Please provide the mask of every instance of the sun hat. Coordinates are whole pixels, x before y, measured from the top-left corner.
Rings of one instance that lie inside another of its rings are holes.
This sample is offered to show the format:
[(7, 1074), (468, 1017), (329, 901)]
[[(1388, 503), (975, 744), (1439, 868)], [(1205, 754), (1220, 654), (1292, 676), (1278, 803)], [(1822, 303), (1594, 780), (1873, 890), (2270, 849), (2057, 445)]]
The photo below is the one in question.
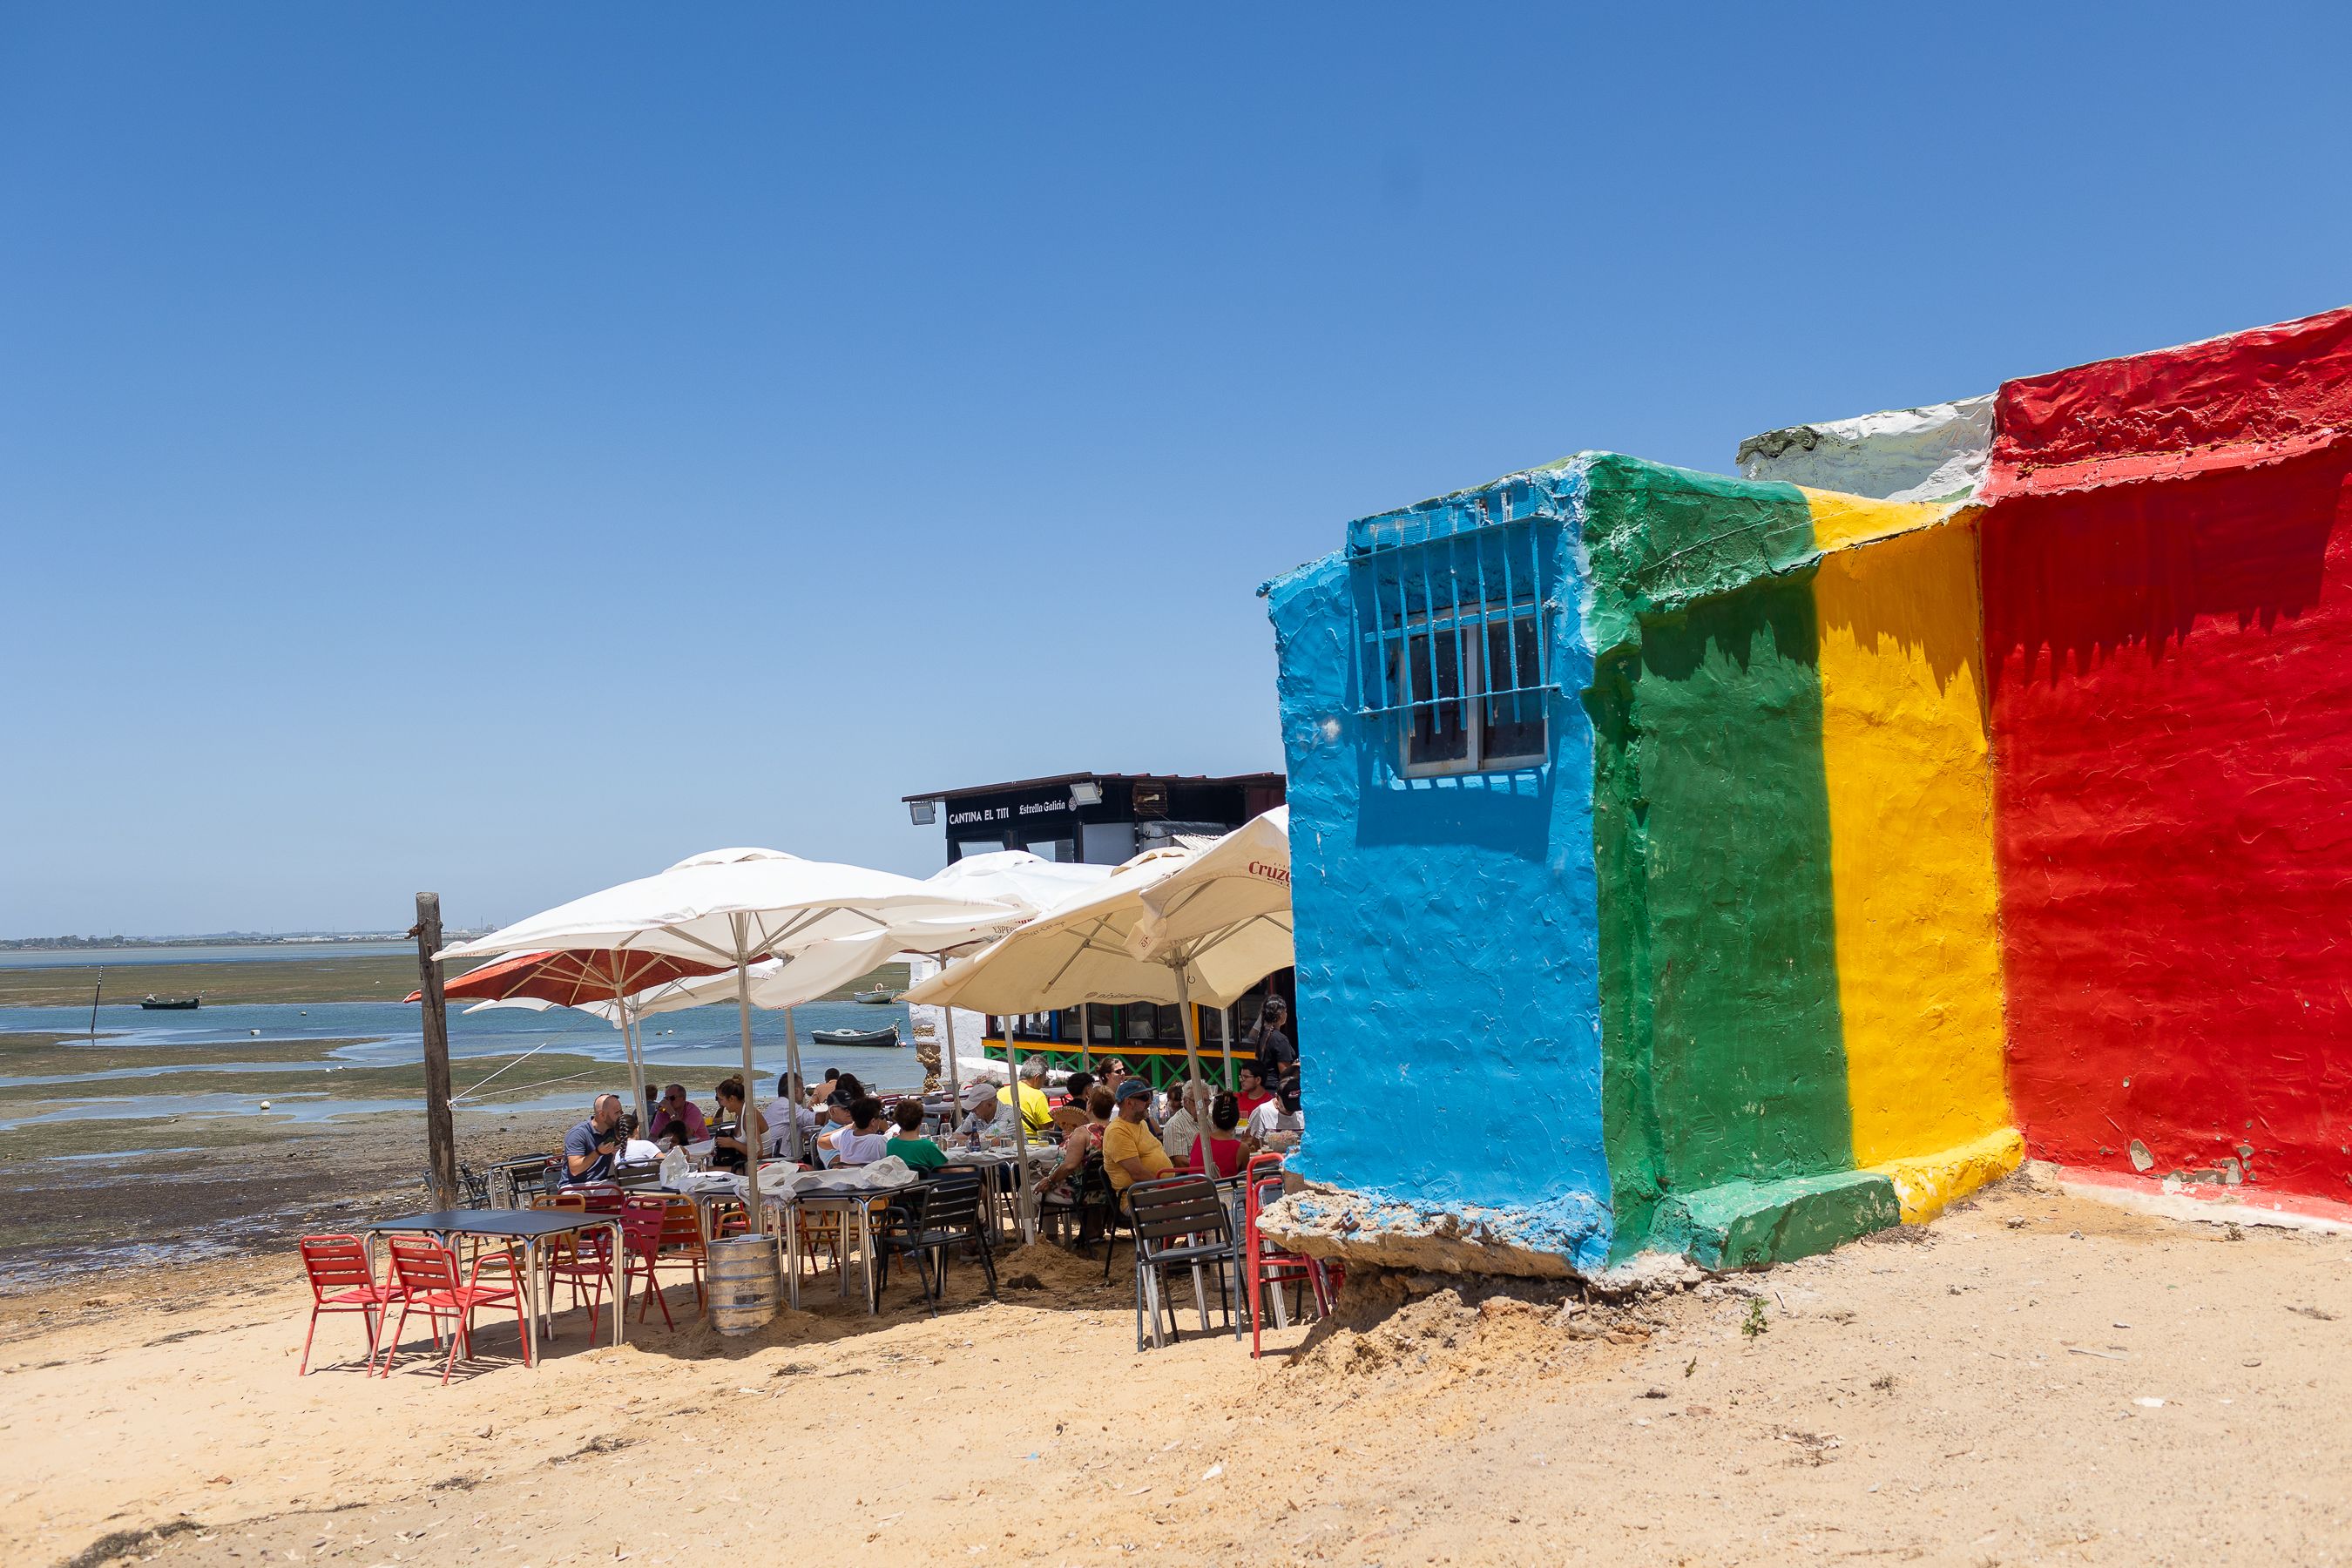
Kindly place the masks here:
[(965, 1086), (961, 1098), (962, 1108), (969, 1110), (977, 1109), (980, 1105), (996, 1098), (996, 1091), (993, 1086), (984, 1081), (975, 1081)]

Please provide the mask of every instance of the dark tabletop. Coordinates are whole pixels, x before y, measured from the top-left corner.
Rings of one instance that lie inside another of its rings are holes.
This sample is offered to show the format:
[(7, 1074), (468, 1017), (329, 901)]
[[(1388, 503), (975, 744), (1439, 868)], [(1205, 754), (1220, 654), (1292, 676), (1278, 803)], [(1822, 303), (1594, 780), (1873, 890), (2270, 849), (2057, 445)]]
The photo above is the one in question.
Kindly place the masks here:
[(477, 1236), (538, 1237), (576, 1231), (584, 1227), (617, 1224), (619, 1215), (589, 1214), (572, 1210), (450, 1209), (371, 1222), (365, 1228), (377, 1232), (461, 1233)]

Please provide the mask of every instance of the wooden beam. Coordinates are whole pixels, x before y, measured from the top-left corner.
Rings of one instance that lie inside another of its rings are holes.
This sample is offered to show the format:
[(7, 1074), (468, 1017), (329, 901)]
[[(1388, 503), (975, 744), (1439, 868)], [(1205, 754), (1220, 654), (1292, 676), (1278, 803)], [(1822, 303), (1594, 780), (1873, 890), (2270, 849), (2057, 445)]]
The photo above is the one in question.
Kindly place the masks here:
[(463, 1207), (463, 1197), (458, 1184), (454, 1134), (446, 1014), (441, 967), (433, 958), (443, 943), (440, 903), (437, 892), (419, 892), (416, 896), (416, 923), (412, 932), (418, 941), (428, 1169), (436, 1208)]

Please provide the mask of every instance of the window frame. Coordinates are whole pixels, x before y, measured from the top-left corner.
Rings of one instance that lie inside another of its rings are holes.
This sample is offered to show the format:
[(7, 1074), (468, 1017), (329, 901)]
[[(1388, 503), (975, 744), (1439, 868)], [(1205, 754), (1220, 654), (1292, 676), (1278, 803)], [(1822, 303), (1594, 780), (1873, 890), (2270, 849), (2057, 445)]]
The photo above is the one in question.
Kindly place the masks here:
[[(1407, 615), (1393, 645), (1399, 670), (1390, 682), (1399, 700), (1395, 762), (1401, 778), (1445, 777), (1538, 767), (1549, 762), (1549, 688), (1519, 670), (1519, 685), (1495, 689), (1486, 681), (1488, 633), (1499, 628), (1514, 639), (1521, 622), (1533, 628), (1537, 660), (1541, 660), (1543, 630), (1541, 600), (1500, 605), (1485, 600), (1454, 606), (1439, 616), (1424, 611)], [(1492, 755), (1486, 748), (1489, 706), (1505, 699), (1537, 704), (1538, 749)], [(1464, 755), (1417, 761), (1412, 756), (1419, 715), (1425, 710), (1437, 714), (1451, 706), (1463, 711)], [(1417, 644), (1430, 651), (1425, 661), (1433, 680), (1440, 637), (1454, 639), (1459, 691), (1456, 696), (1423, 699), (1416, 695), (1419, 668), (1413, 653)]]

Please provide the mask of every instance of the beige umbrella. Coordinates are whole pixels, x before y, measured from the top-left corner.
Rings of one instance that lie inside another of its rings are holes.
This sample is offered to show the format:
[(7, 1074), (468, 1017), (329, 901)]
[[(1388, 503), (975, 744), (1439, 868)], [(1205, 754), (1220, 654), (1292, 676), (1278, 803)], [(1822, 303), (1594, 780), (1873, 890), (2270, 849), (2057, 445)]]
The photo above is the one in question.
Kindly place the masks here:
[[(1068, 899), (908, 993), (908, 1002), (961, 1005), (1003, 1016), (1091, 1004), (1148, 1001), (1176, 1004), (1182, 1018), (1196, 1118), (1203, 1118), (1196, 1097), (1202, 1085), (1199, 1027), (1193, 1004), (1225, 1006), (1294, 958), (1286, 904), (1279, 920), (1259, 910), (1210, 928), (1184, 913), (1196, 901), (1202, 917), (1213, 916), (1223, 905), (1195, 896), (1175, 901), (1171, 917), (1157, 916), (1147, 900), (1156, 890), (1187, 886), (1177, 879), (1256, 826), (1255, 823), (1198, 852), (1180, 847), (1150, 851), (1122, 865), (1100, 888)], [(1220, 857), (1204, 876), (1214, 883), (1230, 857)], [(1024, 1182), (1024, 1223), (1033, 1227)]]

